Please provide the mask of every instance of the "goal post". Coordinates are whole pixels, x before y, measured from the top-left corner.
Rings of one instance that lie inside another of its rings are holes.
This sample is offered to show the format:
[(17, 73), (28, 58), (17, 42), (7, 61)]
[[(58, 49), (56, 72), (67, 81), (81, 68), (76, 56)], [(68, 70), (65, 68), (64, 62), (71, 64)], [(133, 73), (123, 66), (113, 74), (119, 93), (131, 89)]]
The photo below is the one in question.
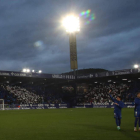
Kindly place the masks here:
[(4, 110), (4, 99), (0, 99), (0, 110)]

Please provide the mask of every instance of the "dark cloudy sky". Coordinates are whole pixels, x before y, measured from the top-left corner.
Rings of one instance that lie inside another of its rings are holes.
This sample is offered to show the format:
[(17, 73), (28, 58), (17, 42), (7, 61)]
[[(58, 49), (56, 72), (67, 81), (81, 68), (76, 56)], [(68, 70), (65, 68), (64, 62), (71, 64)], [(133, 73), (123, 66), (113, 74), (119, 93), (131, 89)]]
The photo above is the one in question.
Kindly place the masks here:
[(91, 13), (94, 13), (96, 18), (93, 21), (86, 25), (84, 24), (87, 19), (83, 17), (80, 17), (81, 23), (81, 30), (77, 37), (78, 61), (79, 69), (86, 68), (104, 68), (110, 70), (114, 70), (130, 68), (136, 63), (140, 63), (140, 0), (0, 0), (0, 70), (11, 70), (18, 71), (25, 67), (37, 70), (41, 69), (44, 73), (58, 73), (70, 71), (69, 44), (69, 38), (64, 29), (62, 28), (61, 21), (63, 17), (70, 13), (74, 13), (78, 15), (83, 11), (91, 9)]

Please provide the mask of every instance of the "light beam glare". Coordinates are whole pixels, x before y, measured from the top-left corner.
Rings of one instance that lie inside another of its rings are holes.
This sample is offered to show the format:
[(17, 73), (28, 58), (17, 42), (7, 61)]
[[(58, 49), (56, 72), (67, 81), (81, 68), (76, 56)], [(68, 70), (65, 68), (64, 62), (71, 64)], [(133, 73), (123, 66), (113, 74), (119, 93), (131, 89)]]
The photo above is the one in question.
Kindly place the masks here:
[(90, 12), (92, 11), (89, 9), (80, 13), (80, 17), (88, 18), (88, 19), (85, 23), (86, 26), (88, 24), (95, 19), (95, 14)]

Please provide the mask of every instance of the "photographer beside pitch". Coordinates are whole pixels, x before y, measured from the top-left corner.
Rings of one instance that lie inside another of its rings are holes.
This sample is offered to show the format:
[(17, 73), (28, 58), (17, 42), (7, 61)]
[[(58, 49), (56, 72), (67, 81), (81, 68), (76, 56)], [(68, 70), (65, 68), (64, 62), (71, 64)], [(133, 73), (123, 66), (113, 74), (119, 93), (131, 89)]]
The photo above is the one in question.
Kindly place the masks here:
[(137, 97), (135, 99), (135, 105), (134, 114), (135, 118), (134, 129), (135, 133), (137, 130), (137, 124), (139, 121), (139, 132), (140, 130), (140, 92), (138, 92)]
[(117, 129), (120, 130), (121, 120), (122, 116), (121, 115), (121, 109), (123, 108), (124, 104), (121, 100), (121, 97), (119, 96), (118, 95), (116, 99), (112, 97), (110, 93), (111, 93), (111, 89), (109, 92), (109, 94), (111, 99), (114, 103), (114, 117), (116, 120)]

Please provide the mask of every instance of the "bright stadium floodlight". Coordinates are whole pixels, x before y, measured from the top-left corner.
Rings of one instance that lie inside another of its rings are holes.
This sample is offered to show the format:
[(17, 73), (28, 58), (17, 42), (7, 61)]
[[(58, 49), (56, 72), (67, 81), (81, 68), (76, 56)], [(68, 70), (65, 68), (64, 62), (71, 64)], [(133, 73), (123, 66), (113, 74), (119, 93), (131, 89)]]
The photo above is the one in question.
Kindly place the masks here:
[(79, 32), (80, 30), (80, 24), (79, 17), (76, 17), (72, 15), (71, 16), (67, 16), (64, 20), (63, 18), (63, 26), (65, 27), (66, 31), (66, 32), (70, 33)]
[(139, 66), (140, 65), (136, 64), (134, 66), (135, 69), (139, 68)]
[(35, 71), (36, 70), (32, 70), (33, 74)]
[(40, 71), (39, 69), (39, 73), (42, 73), (41, 69)]
[(27, 72), (27, 70), (25, 69), (22, 70), (23, 72)]
[(29, 73), (30, 71), (30, 69), (27, 69), (26, 72)]

